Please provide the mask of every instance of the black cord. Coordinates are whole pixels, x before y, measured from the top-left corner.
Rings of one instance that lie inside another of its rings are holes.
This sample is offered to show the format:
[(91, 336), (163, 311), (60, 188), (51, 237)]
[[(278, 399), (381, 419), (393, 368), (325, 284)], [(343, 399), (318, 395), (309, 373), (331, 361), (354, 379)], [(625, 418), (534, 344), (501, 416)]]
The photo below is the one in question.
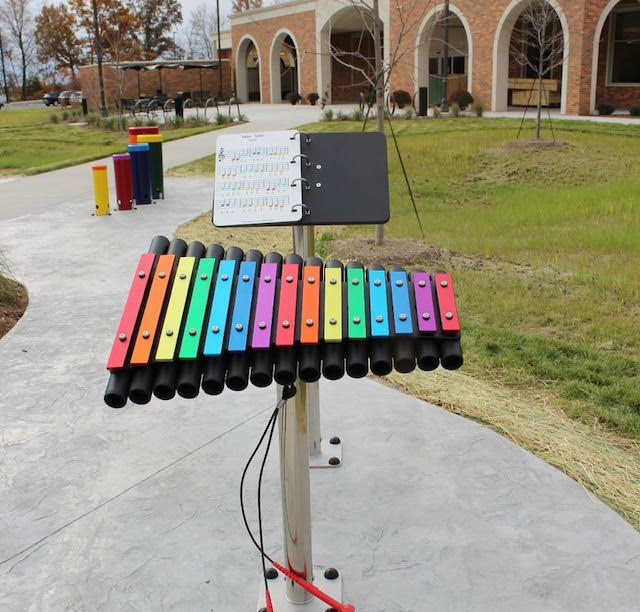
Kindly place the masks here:
[(268, 586), (266, 572), (266, 567), (265, 558), (272, 562), (270, 558), (267, 557), (264, 551), (263, 525), (262, 516), (262, 503), (261, 496), (263, 476), (264, 470), (269, 453), (275, 428), (277, 421), (277, 414), (279, 410), (279, 404), (274, 411), (276, 418), (272, 419), (269, 435), (259, 474), (258, 483), (258, 520), (260, 544), (260, 548), (264, 582), (265, 586), (265, 590), (268, 590)]
[(244, 504), (244, 482), (249, 468), (254, 458), (262, 444), (266, 436), (276, 421), (280, 406), (284, 400), (280, 400), (276, 406), (263, 432), (257, 445), (253, 451), (247, 463), (244, 468), (240, 484), (240, 502), (243, 521), (246, 529), (253, 543), (256, 547), (267, 560), (272, 561), (266, 554), (261, 546), (256, 540), (249, 525)]
[(413, 194), (408, 176), (405, 167), (393, 127), (392, 122), (388, 114), (387, 113), (387, 118), (399, 160), (408, 190), (415, 214), (421, 233), (423, 240), (425, 235)]

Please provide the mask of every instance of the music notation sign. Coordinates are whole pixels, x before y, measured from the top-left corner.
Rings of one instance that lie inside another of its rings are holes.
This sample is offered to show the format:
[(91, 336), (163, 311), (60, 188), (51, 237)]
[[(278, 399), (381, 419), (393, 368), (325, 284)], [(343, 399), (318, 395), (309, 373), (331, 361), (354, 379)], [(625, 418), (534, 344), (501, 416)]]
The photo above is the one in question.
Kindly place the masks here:
[(302, 215), (302, 191), (300, 163), (300, 143), (293, 130), (270, 132), (219, 136), (217, 140), (213, 219), (214, 225), (221, 226), (290, 223), (298, 222)]

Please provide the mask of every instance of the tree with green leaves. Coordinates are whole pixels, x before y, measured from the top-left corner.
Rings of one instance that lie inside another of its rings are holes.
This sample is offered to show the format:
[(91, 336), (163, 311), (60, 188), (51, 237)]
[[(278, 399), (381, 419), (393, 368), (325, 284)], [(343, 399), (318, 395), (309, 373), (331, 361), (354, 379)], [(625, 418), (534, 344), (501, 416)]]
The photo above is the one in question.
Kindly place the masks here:
[(69, 11), (66, 4), (53, 5), (45, 5), (36, 19), (36, 27), (35, 34), (38, 59), (43, 63), (52, 62), (57, 70), (61, 69), (70, 71), (71, 80), (74, 80), (77, 68), (83, 61), (84, 57), (82, 40), (78, 32), (78, 26), (75, 15)]
[(138, 20), (139, 26), (139, 41), (141, 49), (141, 56), (143, 60), (154, 60), (173, 50), (173, 39), (168, 35), (176, 26), (181, 24), (183, 20), (179, 0), (134, 0), (132, 6), (133, 11)]

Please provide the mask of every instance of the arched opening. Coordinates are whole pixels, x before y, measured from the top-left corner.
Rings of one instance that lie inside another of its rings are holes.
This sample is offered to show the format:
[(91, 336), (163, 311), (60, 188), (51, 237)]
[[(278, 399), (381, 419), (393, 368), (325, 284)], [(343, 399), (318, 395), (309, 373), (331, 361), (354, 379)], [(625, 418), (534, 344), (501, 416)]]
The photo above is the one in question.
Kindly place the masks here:
[(640, 4), (635, 0), (612, 0), (604, 9), (596, 27), (594, 41), (590, 103), (590, 111), (594, 112), (600, 104), (611, 104), (617, 109), (626, 110), (640, 101)]
[(257, 47), (253, 39), (247, 37), (242, 40), (238, 46), (236, 54), (236, 75), (237, 95), (241, 101), (252, 102), (261, 102), (260, 74), (260, 58)]
[[(542, 105), (560, 107), (562, 112), (566, 112), (567, 74), (566, 66), (568, 59), (569, 39), (568, 26), (565, 15), (555, 0), (513, 0), (503, 14), (497, 29), (494, 44), (492, 110), (505, 110), (510, 106), (536, 106), (539, 92), (538, 73), (542, 73)], [(535, 17), (539, 20), (535, 25), (525, 11), (534, 11), (530, 14), (537, 15), (538, 8), (546, 17)], [(537, 35), (536, 28), (545, 35), (541, 38)]]
[(271, 102), (274, 103), (289, 100), (291, 95), (299, 93), (297, 47), (291, 34), (285, 31), (280, 33), (275, 37), (271, 50), (270, 80), (271, 84)]
[[(462, 13), (457, 7), (450, 5), (448, 17), (444, 13), (444, 3), (429, 12), (424, 21), (416, 44), (416, 81), (418, 88), (427, 88), (429, 106), (440, 103), (444, 92), (443, 76), (446, 80), (448, 97), (456, 91), (472, 91), (472, 41), (469, 27)], [(444, 43), (448, 37), (448, 44)]]
[(370, 11), (357, 7), (346, 7), (332, 16), (321, 30), (321, 46), (322, 60), (320, 66), (320, 83), (322, 92), (331, 103), (359, 102), (361, 92), (368, 93), (371, 88), (370, 79), (374, 73), (375, 61), (374, 43), (372, 35), (373, 25)]

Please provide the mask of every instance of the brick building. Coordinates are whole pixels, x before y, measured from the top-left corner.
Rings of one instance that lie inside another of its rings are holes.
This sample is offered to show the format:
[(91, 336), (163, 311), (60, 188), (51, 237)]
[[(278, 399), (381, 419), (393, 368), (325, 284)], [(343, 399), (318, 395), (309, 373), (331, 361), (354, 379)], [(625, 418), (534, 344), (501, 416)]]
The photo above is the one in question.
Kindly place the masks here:
[[(370, 17), (356, 5), (340, 0), (296, 0), (232, 15), (229, 48), (233, 69), (234, 87), (242, 101), (281, 102), (291, 93), (326, 95), (330, 102), (356, 101), (367, 84), (362, 73), (370, 73), (373, 56)], [(636, 0), (546, 0), (556, 13), (550, 30), (559, 34), (561, 62), (545, 77), (544, 92), (546, 102), (570, 114), (592, 114), (600, 102), (612, 102), (618, 110), (640, 104), (640, 3)], [(448, 20), (448, 92), (464, 88), (491, 110), (504, 110), (511, 104), (524, 104), (536, 87), (530, 70), (511, 61), (514, 33), (528, 0), (451, 0)], [(439, 77), (445, 67), (443, 12), (444, 3), (431, 0), (380, 0), (385, 61), (396, 58), (390, 84), (390, 90), (403, 89), (416, 96), (421, 88), (429, 87), (431, 103), (437, 100), (442, 81)]]

